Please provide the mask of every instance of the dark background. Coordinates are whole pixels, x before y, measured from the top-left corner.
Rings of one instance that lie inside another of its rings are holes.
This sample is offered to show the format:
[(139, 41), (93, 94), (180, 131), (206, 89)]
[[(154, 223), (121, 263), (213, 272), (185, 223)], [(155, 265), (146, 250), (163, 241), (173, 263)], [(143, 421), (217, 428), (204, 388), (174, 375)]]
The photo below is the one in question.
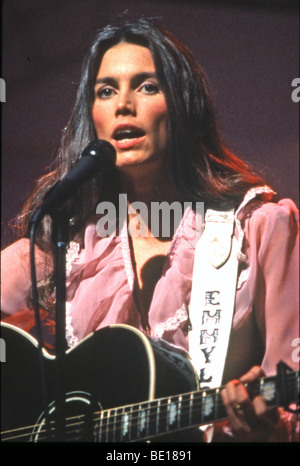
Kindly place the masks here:
[(282, 197), (291, 197), (298, 206), (299, 181), (298, 176), (299, 142), (299, 104), (292, 101), (292, 81), (299, 76), (299, 15), (294, 2), (284, 1), (238, 1), (122, 0), (3, 0), (2, 5), (2, 66), (1, 77), (6, 81), (6, 102), (1, 103), (2, 117), (2, 248), (12, 240), (7, 224), (17, 213), (32, 187), (33, 180), (42, 174), (48, 165), (70, 113), (80, 76), (82, 60), (97, 29), (114, 20), (126, 11), (128, 17), (144, 16), (161, 18), (163, 24), (174, 33), (194, 52), (206, 73), (213, 90), (220, 128), (225, 141), (231, 149), (256, 166), (265, 171), (274, 187)]

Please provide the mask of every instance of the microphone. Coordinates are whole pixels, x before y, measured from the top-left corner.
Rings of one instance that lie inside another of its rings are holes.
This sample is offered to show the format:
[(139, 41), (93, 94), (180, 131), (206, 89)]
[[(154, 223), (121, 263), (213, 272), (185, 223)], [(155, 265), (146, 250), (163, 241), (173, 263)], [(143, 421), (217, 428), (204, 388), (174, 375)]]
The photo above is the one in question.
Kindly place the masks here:
[(92, 142), (84, 149), (78, 162), (72, 170), (62, 180), (55, 184), (51, 190), (47, 194), (44, 201), (41, 206), (37, 208), (32, 217), (31, 224), (38, 224), (46, 214), (50, 214), (58, 208), (60, 209), (74, 194), (79, 186), (102, 170), (112, 169), (116, 161), (116, 153), (114, 147), (108, 142), (104, 140), (98, 140)]

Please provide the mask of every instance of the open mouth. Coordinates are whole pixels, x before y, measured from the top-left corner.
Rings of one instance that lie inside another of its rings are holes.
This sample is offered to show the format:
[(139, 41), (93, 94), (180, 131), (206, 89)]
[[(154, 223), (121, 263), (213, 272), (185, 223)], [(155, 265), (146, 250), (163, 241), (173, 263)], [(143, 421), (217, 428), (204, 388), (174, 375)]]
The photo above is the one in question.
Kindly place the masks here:
[(138, 128), (133, 128), (127, 127), (129, 128), (123, 128), (117, 129), (114, 133), (113, 138), (118, 142), (122, 142), (131, 141), (142, 137), (146, 134), (145, 133), (144, 131)]

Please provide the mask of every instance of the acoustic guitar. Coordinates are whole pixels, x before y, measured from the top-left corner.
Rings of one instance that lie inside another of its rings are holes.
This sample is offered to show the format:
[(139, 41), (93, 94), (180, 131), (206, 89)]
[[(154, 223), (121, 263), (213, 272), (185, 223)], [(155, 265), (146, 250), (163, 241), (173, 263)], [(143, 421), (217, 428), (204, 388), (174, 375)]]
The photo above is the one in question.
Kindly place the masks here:
[[(199, 390), (196, 374), (187, 355), (163, 341), (149, 338), (136, 329), (125, 325), (114, 325), (95, 332), (67, 351), (59, 367), (56, 358), (43, 349), (42, 357), (35, 339), (25, 332), (9, 324), (1, 323), (1, 442), (29, 442), (64, 441), (112, 443), (156, 441), (164, 435), (207, 424), (224, 419), (226, 415), (221, 399), (220, 388)], [(283, 363), (279, 363), (277, 375), (256, 380), (247, 387), (251, 396), (262, 395), (270, 406), (287, 406), (299, 400), (299, 373), (292, 371)]]

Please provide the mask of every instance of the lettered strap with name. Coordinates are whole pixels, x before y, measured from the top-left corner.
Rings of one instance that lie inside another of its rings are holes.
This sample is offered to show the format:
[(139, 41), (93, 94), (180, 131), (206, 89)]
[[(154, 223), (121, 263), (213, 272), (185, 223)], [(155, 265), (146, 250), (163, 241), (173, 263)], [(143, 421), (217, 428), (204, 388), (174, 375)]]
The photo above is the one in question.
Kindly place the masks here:
[(192, 327), (189, 333), (189, 351), (192, 362), (199, 377), (200, 387), (217, 387), (221, 385), (232, 322), (236, 290), (238, 263), (238, 243), (234, 235), (235, 214), (233, 210), (224, 212), (208, 210), (205, 217), (205, 229), (196, 246), (191, 298), (189, 309), (190, 322)]

